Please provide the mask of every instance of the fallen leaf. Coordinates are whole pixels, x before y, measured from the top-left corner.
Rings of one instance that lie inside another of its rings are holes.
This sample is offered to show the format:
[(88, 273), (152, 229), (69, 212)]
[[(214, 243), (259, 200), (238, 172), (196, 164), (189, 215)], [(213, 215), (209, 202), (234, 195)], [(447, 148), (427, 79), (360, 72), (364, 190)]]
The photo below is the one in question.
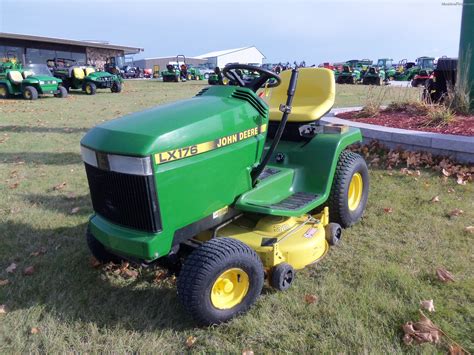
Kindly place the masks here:
[(403, 341), (405, 345), (411, 345), (413, 343), (413, 339), (411, 335), (409, 334), (405, 334), (403, 338)]
[(420, 304), (422, 308), (430, 312), (434, 312), (435, 310), (433, 300), (431, 299), (432, 300), (428, 300), (420, 301)]
[(39, 332), (39, 328), (35, 327), (32, 327), (30, 331), (30, 334), (38, 334)]
[(12, 273), (16, 270), (17, 266), (15, 263), (10, 264), (6, 269), (7, 274), (8, 273)]
[(79, 207), (75, 207), (71, 210), (71, 214), (75, 214), (79, 212), (80, 208)]
[(467, 181), (465, 181), (462, 177), (458, 177), (456, 181), (458, 183), (456, 184), (462, 185), (466, 185)]
[(449, 193), (453, 193), (456, 191), (452, 188), (448, 188), (447, 192)]
[(393, 211), (394, 210), (390, 207), (391, 208), (385, 208), (383, 209), (385, 213), (392, 213)]
[(242, 355), (254, 355), (254, 352), (251, 350), (244, 350), (242, 353)]
[(35, 273), (35, 269), (34, 266), (28, 266), (30, 267), (26, 267), (23, 271), (23, 275), (28, 276), (30, 276), (34, 274)]
[(439, 280), (443, 282), (447, 282), (451, 281), (453, 282), (455, 281), (454, 277), (450, 272), (443, 268), (437, 268), (436, 270), (436, 274)]
[(63, 182), (59, 184), (54, 186), (53, 189), (54, 190), (59, 191), (57, 190), (61, 190), (68, 184), (65, 182)]
[(19, 186), (19, 182), (16, 182), (9, 185), (10, 190), (11, 189), (15, 189)]
[(94, 268), (98, 268), (101, 264), (102, 263), (95, 258), (96, 257), (91, 257), (90, 260), (90, 265)]
[(134, 278), (138, 277), (138, 271), (129, 269), (125, 269), (121, 271), (122, 275), (127, 277), (128, 278)]
[(465, 231), (469, 233), (474, 234), (474, 226), (467, 226), (466, 228), (465, 226)]
[(197, 338), (193, 336), (189, 336), (186, 340), (186, 342), (185, 343), (188, 348), (191, 348), (195, 343), (197, 339)]
[(7, 312), (7, 310), (6, 305), (0, 305), (0, 314), (6, 314)]
[(444, 167), (442, 170), (442, 174), (447, 177), (451, 176), (451, 172), (447, 171)]
[(415, 329), (413, 328), (413, 324), (412, 322), (408, 322), (403, 325), (403, 330), (405, 334), (409, 335), (415, 333)]
[(30, 256), (35, 257), (40, 256), (38, 255), (42, 255), (46, 253), (46, 249), (45, 247), (41, 247), (40, 249), (34, 252), (32, 252), (31, 251)]
[(318, 297), (316, 295), (312, 294), (306, 294), (305, 297), (305, 302), (308, 304), (312, 304), (317, 302), (318, 301)]
[(450, 345), (449, 350), (449, 355), (464, 355), (466, 354), (463, 350), (459, 345)]
[(449, 212), (449, 216), (459, 216), (463, 214), (464, 212), (463, 210), (456, 208), (455, 209)]
[(3, 280), (0, 280), (0, 286), (4, 286), (9, 284), (9, 280), (7, 279)]
[(434, 196), (430, 201), (434, 203), (436, 203), (440, 201), (439, 196)]

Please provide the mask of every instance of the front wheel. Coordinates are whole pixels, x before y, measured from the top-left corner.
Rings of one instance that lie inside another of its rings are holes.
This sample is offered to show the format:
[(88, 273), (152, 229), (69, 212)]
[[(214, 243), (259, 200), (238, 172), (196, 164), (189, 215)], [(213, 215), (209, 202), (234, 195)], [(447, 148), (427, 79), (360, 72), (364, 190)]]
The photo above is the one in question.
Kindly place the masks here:
[(4, 84), (0, 84), (0, 99), (7, 99), (9, 96), (8, 87)]
[(255, 251), (245, 244), (237, 240), (229, 238), (215, 238), (205, 243), (188, 256), (181, 270), (177, 284), (178, 296), (183, 306), (198, 323), (206, 325), (217, 324), (228, 321), (235, 316), (248, 310), (258, 298), (262, 290), (264, 279), (264, 272), (262, 263)]
[(340, 156), (337, 165), (328, 202), (330, 216), (330, 220), (339, 224), (341, 227), (346, 228), (356, 223), (362, 217), (367, 203), (369, 190), (369, 178), (368, 169), (365, 160), (358, 154), (348, 151), (343, 151)]
[(119, 82), (114, 82), (111, 88), (111, 92), (114, 93), (120, 93), (122, 90), (122, 84)]
[(66, 88), (62, 86), (59, 86), (58, 89), (58, 93), (54, 95), (59, 98), (66, 98), (68, 96), (68, 92)]
[(87, 83), (84, 85), (84, 89), (83, 89), (87, 95), (95, 95), (96, 93), (97, 88), (95, 84), (93, 83)]
[(36, 88), (31, 86), (26, 86), (23, 90), (23, 95), (24, 99), (29, 100), (36, 100), (38, 97), (38, 92)]

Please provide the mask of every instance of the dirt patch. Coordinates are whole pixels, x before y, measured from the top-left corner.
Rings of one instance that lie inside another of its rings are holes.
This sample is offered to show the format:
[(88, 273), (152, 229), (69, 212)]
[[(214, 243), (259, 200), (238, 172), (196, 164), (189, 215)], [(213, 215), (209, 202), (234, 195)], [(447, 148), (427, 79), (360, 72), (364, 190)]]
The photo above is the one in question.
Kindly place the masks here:
[(356, 118), (358, 111), (347, 112), (337, 114), (337, 117), (344, 119), (365, 123), (389, 127), (404, 129), (438, 133), (468, 136), (474, 136), (474, 115), (466, 116), (457, 115), (454, 120), (443, 126), (439, 126), (435, 127), (427, 125), (428, 120), (426, 116), (420, 115), (413, 115), (412, 113), (402, 112), (394, 112), (384, 110), (374, 117)]

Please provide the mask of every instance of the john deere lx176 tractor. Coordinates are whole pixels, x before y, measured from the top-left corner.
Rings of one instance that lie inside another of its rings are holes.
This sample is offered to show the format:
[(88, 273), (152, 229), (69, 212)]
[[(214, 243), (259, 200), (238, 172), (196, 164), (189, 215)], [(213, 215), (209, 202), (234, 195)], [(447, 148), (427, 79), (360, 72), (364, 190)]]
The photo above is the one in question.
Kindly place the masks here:
[(0, 99), (4, 99), (13, 96), (21, 96), (25, 99), (30, 100), (35, 100), (41, 95), (53, 94), (56, 97), (63, 98), (67, 97), (67, 92), (65, 88), (61, 86), (61, 80), (53, 77), (47, 66), (43, 64), (29, 64), (24, 68), (14, 60), (10, 60), (4, 63), (0, 63)]
[[(221, 323), (247, 310), (257, 299), (265, 282), (278, 290), (285, 290), (294, 282), (296, 270), (304, 268), (325, 256), (330, 246), (339, 243), (343, 227), (349, 227), (361, 218), (367, 202), (369, 185), (368, 171), (364, 158), (346, 149), (350, 145), (362, 140), (361, 132), (357, 129), (339, 125), (320, 126), (317, 121), (332, 108), (335, 97), (334, 73), (330, 70), (321, 68), (307, 68), (284, 71), (280, 76), (268, 70), (235, 63), (223, 68), (223, 75), (236, 85), (218, 85), (205, 88), (193, 98), (133, 114), (101, 124), (87, 133), (80, 143), (94, 212), (90, 218), (87, 233), (87, 241), (92, 254), (102, 262), (117, 261), (122, 258), (149, 263), (162, 259), (181, 266), (178, 277), (177, 292), (182, 305), (201, 324)], [(268, 104), (255, 93), (264, 86), (273, 87)], [(247, 70), (258, 71), (260, 76), (247, 82), (236, 73)]]
[(104, 89), (109, 88), (112, 93), (120, 93), (122, 90), (122, 80), (119, 75), (113, 74), (107, 72), (97, 71), (94, 67), (77, 65), (73, 60), (57, 58), (54, 61), (54, 66), (53, 70), (54, 76), (62, 80), (63, 81), (63, 85), (68, 91), (71, 89), (79, 89), (89, 95), (93, 95), (96, 94), (97, 89)]

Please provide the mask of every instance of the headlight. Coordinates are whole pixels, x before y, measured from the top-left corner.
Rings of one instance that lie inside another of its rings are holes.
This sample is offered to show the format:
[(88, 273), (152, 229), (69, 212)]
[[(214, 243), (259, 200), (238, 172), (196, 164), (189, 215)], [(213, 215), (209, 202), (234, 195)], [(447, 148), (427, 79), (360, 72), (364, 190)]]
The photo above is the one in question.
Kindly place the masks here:
[(147, 176), (145, 175), (152, 175), (152, 166), (150, 157), (134, 157), (103, 153), (92, 150), (81, 145), (81, 153), (83, 161), (88, 164), (103, 170), (108, 170), (126, 174)]
[(52, 83), (53, 84), (57, 84), (57, 82), (53, 80)]
[(40, 85), (44, 85), (46, 83), (44, 81), (40, 81), (39, 83)]

